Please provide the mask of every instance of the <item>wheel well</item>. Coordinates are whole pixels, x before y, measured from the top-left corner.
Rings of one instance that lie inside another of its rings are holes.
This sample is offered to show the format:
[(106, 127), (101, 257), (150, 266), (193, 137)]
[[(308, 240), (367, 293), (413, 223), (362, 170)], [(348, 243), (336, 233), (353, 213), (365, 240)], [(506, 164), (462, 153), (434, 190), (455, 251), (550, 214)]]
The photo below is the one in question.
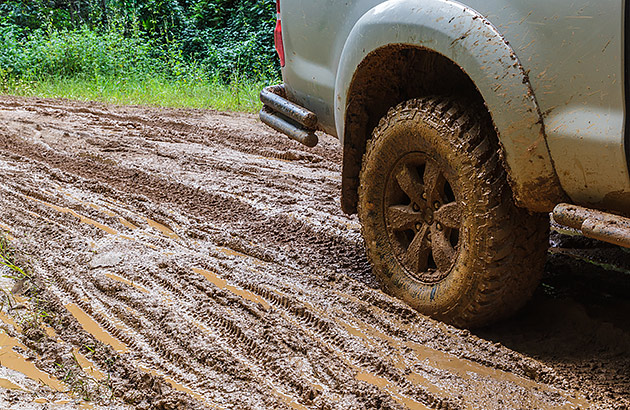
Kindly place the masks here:
[(472, 81), (460, 67), (444, 56), (431, 50), (415, 46), (405, 45), (391, 45), (372, 51), (360, 64), (353, 77), (349, 91), (345, 126), (342, 183), (342, 209), (350, 215), (357, 212), (359, 177), (363, 155), (372, 132), (390, 108), (410, 99), (431, 95), (461, 96), (477, 104), (483, 104), (483, 99)]

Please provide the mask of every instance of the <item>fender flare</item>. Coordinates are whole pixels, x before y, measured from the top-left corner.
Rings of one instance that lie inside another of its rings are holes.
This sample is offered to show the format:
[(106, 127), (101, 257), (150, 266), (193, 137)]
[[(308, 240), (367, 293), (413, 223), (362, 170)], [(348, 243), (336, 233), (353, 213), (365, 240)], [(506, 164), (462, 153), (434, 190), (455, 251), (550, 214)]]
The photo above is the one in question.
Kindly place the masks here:
[(543, 119), (527, 74), (512, 48), (495, 27), (480, 13), (455, 1), (447, 0), (389, 0), (374, 7), (361, 17), (352, 29), (341, 53), (335, 85), (335, 125), (340, 141), (344, 144), (346, 125), (346, 113), (353, 77), (362, 61), (371, 53), (383, 47), (394, 45), (412, 45), (437, 52), (457, 64), (474, 83), (484, 100), (497, 132), (502, 147), (510, 184), (516, 201), (519, 205), (536, 212), (548, 212), (558, 203), (566, 199), (556, 174), (546, 141)]

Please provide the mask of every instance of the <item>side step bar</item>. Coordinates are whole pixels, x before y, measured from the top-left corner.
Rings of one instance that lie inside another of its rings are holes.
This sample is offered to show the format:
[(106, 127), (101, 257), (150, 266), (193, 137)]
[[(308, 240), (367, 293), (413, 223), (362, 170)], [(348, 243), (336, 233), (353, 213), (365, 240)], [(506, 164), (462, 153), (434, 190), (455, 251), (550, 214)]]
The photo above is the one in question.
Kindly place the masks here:
[(584, 236), (625, 247), (630, 248), (630, 219), (620, 216), (578, 206), (563, 203), (556, 206), (553, 211), (553, 218), (557, 223), (580, 231)]
[(317, 146), (318, 138), (315, 132), (318, 122), (317, 116), (313, 113), (287, 99), (284, 85), (277, 85), (264, 88), (259, 96), (264, 105), (263, 109), (259, 112), (261, 121), (272, 128), (305, 145), (311, 147)]

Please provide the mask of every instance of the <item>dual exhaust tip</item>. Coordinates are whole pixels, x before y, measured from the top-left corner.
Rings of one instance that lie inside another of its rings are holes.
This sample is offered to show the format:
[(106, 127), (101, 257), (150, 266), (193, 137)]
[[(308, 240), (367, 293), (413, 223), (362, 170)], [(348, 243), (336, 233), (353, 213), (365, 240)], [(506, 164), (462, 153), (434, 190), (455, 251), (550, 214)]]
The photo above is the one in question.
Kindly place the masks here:
[(263, 123), (295, 140), (309, 147), (317, 146), (318, 138), (315, 132), (317, 128), (318, 120), (316, 114), (290, 101), (286, 97), (286, 93), (284, 85), (276, 85), (264, 88), (261, 93), (260, 98), (264, 105), (263, 109), (260, 112), (260, 118)]

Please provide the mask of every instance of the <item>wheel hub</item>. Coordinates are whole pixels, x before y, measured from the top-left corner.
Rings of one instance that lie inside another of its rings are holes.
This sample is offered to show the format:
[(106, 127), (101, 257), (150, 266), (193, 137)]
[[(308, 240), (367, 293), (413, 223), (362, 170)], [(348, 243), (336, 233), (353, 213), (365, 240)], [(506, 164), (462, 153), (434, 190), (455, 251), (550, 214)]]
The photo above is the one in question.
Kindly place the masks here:
[(385, 220), (389, 239), (397, 259), (412, 276), (425, 283), (436, 283), (448, 276), (457, 258), (459, 251), (459, 236), (462, 214), (462, 209), (443, 169), (437, 161), (423, 153), (415, 152), (403, 156), (393, 168), (387, 182), (385, 204)]

